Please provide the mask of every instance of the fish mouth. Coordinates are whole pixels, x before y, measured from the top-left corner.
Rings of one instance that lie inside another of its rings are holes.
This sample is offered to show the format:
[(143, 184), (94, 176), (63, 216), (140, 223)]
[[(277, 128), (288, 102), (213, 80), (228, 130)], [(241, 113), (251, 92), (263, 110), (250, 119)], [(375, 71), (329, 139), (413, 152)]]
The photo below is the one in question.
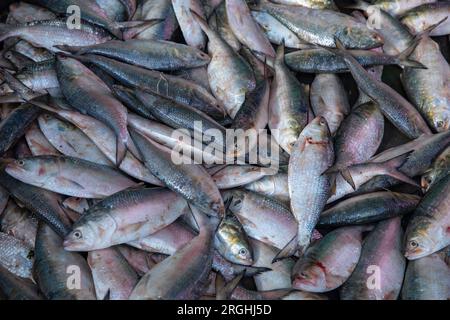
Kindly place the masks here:
[(302, 290), (309, 290), (314, 289), (318, 286), (317, 285), (316, 281), (312, 278), (308, 279), (297, 275), (292, 283), (292, 287), (295, 289)]
[(65, 239), (63, 242), (63, 246), (66, 251), (82, 251), (82, 244), (75, 241), (71, 239)]

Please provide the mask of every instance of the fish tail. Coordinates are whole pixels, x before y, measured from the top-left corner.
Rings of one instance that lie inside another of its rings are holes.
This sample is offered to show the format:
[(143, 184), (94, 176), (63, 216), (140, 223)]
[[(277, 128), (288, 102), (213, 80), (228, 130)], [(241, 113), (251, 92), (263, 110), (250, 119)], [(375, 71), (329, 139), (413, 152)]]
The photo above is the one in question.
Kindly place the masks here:
[(424, 30), (418, 33), (415, 37), (415, 39), (420, 39), (423, 37), (429, 36), (431, 32), (439, 26), (448, 19), (448, 16), (447, 16), (436, 23), (430, 26)]
[(398, 170), (407, 160), (410, 155), (410, 154), (415, 151), (411, 151), (406, 153), (386, 161), (380, 164), (380, 166), (384, 168), (384, 173), (398, 180), (411, 185), (418, 187), (420, 187), (418, 183), (411, 178), (406, 175)]
[(273, 263), (292, 256), (296, 253), (298, 247), (298, 243), (297, 236), (296, 234), (285, 246), (285, 247), (280, 250), (273, 259), (272, 262)]
[(1, 23), (0, 24), (0, 42), (12, 36), (13, 36), (13, 32), (16, 27), (17, 26)]
[(214, 31), (210, 28), (206, 20), (197, 13), (191, 9), (190, 10), (190, 11), (194, 19), (199, 25), (203, 32), (205, 32), (208, 37), (212, 36)]
[(115, 22), (115, 27), (120, 30), (124, 29), (122, 32), (124, 40), (128, 40), (133, 38), (137, 36), (139, 34), (157, 24), (161, 23), (165, 19), (153, 19), (149, 20), (145, 20), (141, 21), (136, 20), (121, 22)]
[(215, 282), (216, 300), (229, 300), (230, 297), (233, 292), (243, 277), (245, 273), (245, 270), (242, 272), (230, 281), (227, 283), (225, 279), (221, 273), (217, 273)]
[(417, 61), (409, 59), (409, 56), (413, 53), (420, 41), (420, 38), (415, 38), (409, 46), (409, 47), (397, 55), (397, 58), (399, 62), (399, 65), (403, 67), (410, 67), (415, 68), (426, 69), (428, 68), (421, 63)]

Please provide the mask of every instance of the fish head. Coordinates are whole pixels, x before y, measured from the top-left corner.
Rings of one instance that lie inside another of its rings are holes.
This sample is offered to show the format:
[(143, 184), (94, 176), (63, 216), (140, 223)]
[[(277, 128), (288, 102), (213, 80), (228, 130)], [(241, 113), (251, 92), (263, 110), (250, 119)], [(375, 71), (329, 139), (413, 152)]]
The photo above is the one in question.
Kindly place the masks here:
[(311, 121), (303, 130), (300, 136), (304, 139), (304, 142), (308, 144), (328, 144), (330, 141), (330, 132), (328, 124), (326, 119), (322, 116), (318, 116)]
[(45, 177), (45, 170), (41, 164), (38, 158), (21, 158), (23, 159), (18, 159), (8, 163), (5, 169), (6, 172), (13, 177), (26, 183), (27, 178), (33, 177), (34, 182), (39, 182), (39, 177)]
[(70, 251), (90, 251), (94, 248), (96, 236), (94, 231), (92, 227), (88, 224), (84, 224), (84, 225), (76, 227), (65, 237), (63, 244), (65, 250)]
[(300, 265), (296, 267), (296, 271), (293, 275), (293, 285), (292, 285), (294, 289), (302, 290), (310, 292), (323, 292), (326, 288), (326, 280), (325, 267), (319, 262), (303, 262), (299, 261)]
[(449, 130), (450, 128), (450, 116), (448, 112), (442, 112), (438, 114), (435, 114), (433, 117), (433, 124), (436, 129), (437, 132), (444, 132)]
[(413, 232), (411, 236), (407, 239), (405, 246), (405, 250), (404, 255), (409, 260), (413, 260), (421, 258), (428, 255), (432, 253), (435, 246), (433, 242), (427, 237), (425, 233), (420, 230)]
[(348, 43), (357, 44), (358, 49), (370, 49), (379, 47), (384, 44), (384, 40), (382, 36), (377, 32), (373, 30), (368, 30), (365, 26), (362, 28), (348, 28), (344, 31), (345, 35), (342, 39), (344, 46), (348, 40)]
[(435, 179), (435, 172), (432, 170), (431, 170), (422, 175), (421, 180), (421, 185), (423, 192), (427, 192), (433, 183)]

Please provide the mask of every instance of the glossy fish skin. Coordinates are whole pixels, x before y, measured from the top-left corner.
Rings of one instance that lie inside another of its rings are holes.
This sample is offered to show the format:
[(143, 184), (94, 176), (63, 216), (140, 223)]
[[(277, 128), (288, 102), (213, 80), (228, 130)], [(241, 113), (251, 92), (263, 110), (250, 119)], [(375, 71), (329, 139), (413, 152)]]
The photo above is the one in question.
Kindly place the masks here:
[(234, 165), (229, 165), (217, 172), (212, 175), (212, 177), (219, 189), (228, 189), (237, 187), (241, 186), (257, 181), (263, 177), (272, 175), (276, 173), (273, 169), (269, 168), (253, 166), (249, 165), (240, 165), (232, 166)]
[(334, 158), (334, 154), (333, 147), (327, 123), (324, 117), (317, 117), (309, 123), (301, 133), (294, 147), (289, 163), (288, 176), (288, 180), (291, 209), (298, 223), (297, 239), (298, 247), (300, 254), (304, 253), (310, 242), (314, 228), (331, 192), (331, 182), (329, 176), (322, 174), (333, 164)]
[(24, 2), (17, 2), (9, 5), (9, 13), (7, 19), (7, 23), (13, 24), (13, 22), (22, 23), (39, 20), (47, 20), (56, 18), (56, 15), (52, 12), (44, 8)]
[(450, 129), (450, 66), (442, 54), (438, 44), (425, 34), (420, 40), (414, 51), (409, 57), (425, 65), (427, 69), (406, 68), (401, 76), (402, 82), (408, 97), (411, 101), (421, 113), (427, 121), (431, 128), (438, 132), (446, 131)]
[(339, 203), (333, 207), (324, 211), (321, 215), (318, 224), (320, 226), (337, 226), (357, 224), (363, 224), (375, 222), (384, 219), (395, 217), (413, 211), (419, 203), (421, 197), (403, 193), (397, 193), (389, 191), (382, 191), (355, 196)]
[(88, 251), (107, 248), (113, 245), (130, 242), (147, 236), (165, 227), (174, 221), (187, 210), (187, 204), (185, 200), (169, 190), (160, 188), (152, 189), (141, 188), (139, 189), (132, 189), (119, 192), (107, 198), (90, 208), (73, 226), (73, 230), (65, 239), (64, 244), (65, 250), (76, 251)]
[(150, 112), (158, 120), (176, 129), (186, 129), (199, 132), (195, 128), (198, 123), (202, 123), (202, 132), (206, 134), (205, 130), (213, 129), (224, 134), (225, 128), (207, 115), (200, 111), (192, 107), (185, 105), (175, 103), (163, 97), (141, 90), (136, 90), (135, 95), (139, 100)]
[(139, 39), (149, 40), (153, 39), (158, 40), (169, 40), (178, 26), (178, 23), (173, 9), (171, 0), (146, 0), (139, 3), (134, 19), (145, 21), (146, 20), (160, 19), (163, 20), (159, 24), (149, 27), (144, 28), (141, 32), (137, 34), (136, 38)]
[[(44, 295), (51, 300), (94, 300), (96, 299), (94, 286), (90, 269), (86, 261), (80, 254), (64, 250), (62, 243), (63, 240), (45, 224), (41, 222), (38, 227), (35, 250), (35, 254), (34, 277)], [(74, 267), (78, 267), (78, 274), (80, 277), (80, 289), (71, 289), (67, 286), (68, 282), (68, 276), (74, 272)]]
[(262, 57), (266, 56), (275, 58), (275, 52), (268, 39), (258, 24), (253, 18), (245, 0), (225, 0), (226, 15), (228, 20), (228, 23), (232, 31), (240, 42), (245, 46)]
[(14, 76), (19, 80), (27, 87), (31, 90), (37, 92), (59, 87), (59, 83), (56, 74), (55, 67), (55, 63), (53, 59), (48, 61), (34, 63), (25, 66)]
[(5, 294), (6, 298), (10, 300), (43, 300), (43, 297), (39, 291), (38, 287), (30, 280), (26, 279), (16, 276), (0, 265), (0, 288), (3, 294)]
[[(401, 17), (401, 22), (408, 27), (409, 30), (414, 34), (419, 33), (427, 29), (443, 19), (449, 17), (450, 13), (450, 4), (447, 2), (435, 2), (431, 3), (427, 3), (414, 8), (404, 13)], [(439, 36), (446, 35), (450, 34), (450, 21), (447, 20), (440, 23), (441, 24), (431, 31), (430, 36)]]
[[(117, 150), (113, 131), (106, 125), (92, 117), (80, 113), (75, 111), (60, 109), (56, 109), (39, 103), (40, 107), (55, 113), (60, 117), (78, 127), (84, 134), (90, 138), (103, 153), (112, 163), (116, 164), (116, 150)], [(154, 176), (148, 170), (135, 156), (139, 156), (135, 147), (131, 144), (123, 160), (119, 165), (119, 169), (131, 176), (137, 179), (154, 185), (163, 186), (163, 184)], [(46, 154), (54, 154), (52, 153), (43, 153)]]
[(116, 247), (122, 255), (133, 268), (139, 276), (142, 276), (150, 270), (156, 263), (151, 259), (153, 254), (124, 245), (120, 245)]
[[(288, 67), (294, 71), (309, 73), (340, 73), (349, 72), (349, 68), (346, 64), (344, 59), (335, 53), (319, 48), (321, 49), (312, 48), (291, 52), (285, 55), (285, 61)], [(423, 67), (416, 62), (409, 59), (405, 59), (394, 55), (390, 55), (370, 50), (348, 50), (349, 53), (355, 58), (358, 63), (364, 67), (368, 67), (382, 65), (398, 65), (400, 66), (409, 65), (417, 67)]]
[[(361, 256), (357, 265), (349, 279), (344, 284), (340, 290), (340, 298), (343, 300), (396, 300), (400, 292), (403, 280), (406, 264), (405, 258), (401, 255), (402, 237), (403, 232), (400, 223), (401, 218), (397, 217), (379, 222), (369, 235), (365, 238), (362, 249)], [(368, 272), (370, 266), (378, 266), (380, 276), (377, 280), (377, 286), (369, 286), (367, 285), (372, 278), (375, 271)]]
[(47, 140), (59, 151), (64, 155), (82, 159), (99, 164), (111, 166), (112, 164), (95, 144), (80, 130), (71, 124), (60, 120), (59, 119), (48, 114), (45, 114), (38, 117), (39, 126)]
[(233, 214), (226, 214), (226, 215), (219, 224), (214, 240), (214, 245), (218, 252), (229, 261), (236, 264), (245, 265), (249, 266), (253, 264), (253, 255), (252, 248), (249, 242), (246, 234), (239, 220)]
[(382, 140), (384, 132), (384, 118), (377, 105), (373, 101), (353, 109), (347, 118), (345, 118), (336, 135), (334, 145), (336, 162), (335, 160), (334, 168), (344, 168), (356, 164), (362, 163), (370, 159), (378, 149)]
[(277, 19), (297, 35), (301, 39), (307, 42), (328, 47), (335, 47), (335, 38), (339, 39), (347, 47), (353, 49), (369, 49), (381, 46), (384, 42), (377, 32), (368, 29), (366, 25), (361, 23), (353, 17), (337, 12), (330, 10), (326, 10), (312, 9), (301, 6), (289, 6), (274, 4), (265, 0), (261, 0), (254, 10), (267, 12)]
[(24, 40), (19, 40), (14, 46), (14, 50), (23, 55), (31, 59), (36, 62), (42, 62), (50, 60), (54, 58), (54, 55), (50, 52), (43, 48), (41, 48), (35, 47), (28, 42)]
[(210, 28), (217, 32), (222, 39), (231, 47), (237, 52), (241, 49), (242, 46), (238, 39), (231, 29), (227, 16), (225, 1), (222, 1), (215, 9), (208, 20), (208, 24)]
[(295, 34), (275, 18), (269, 14), (265, 12), (257, 11), (251, 11), (252, 16), (255, 20), (261, 27), (265, 33), (270, 42), (277, 45), (281, 45), (284, 41), (284, 45), (289, 48), (295, 48), (300, 49), (308, 46), (306, 43), (298, 38)]
[(29, 185), (13, 178), (8, 174), (2, 168), (0, 172), (0, 184), (7, 190), (9, 194), (28, 209), (39, 219), (44, 221), (51, 226), (62, 238), (70, 231), (70, 224), (64, 212), (61, 208), (59, 202), (60, 198), (55, 194), (46, 190)]
[(274, 199), (284, 203), (289, 203), (288, 177), (286, 173), (276, 173), (278, 174), (266, 176), (258, 180), (248, 184), (243, 187), (248, 190)]
[[(376, 162), (383, 162), (405, 153), (411, 152), (405, 162), (399, 169), (400, 172), (412, 177), (423, 174), (431, 165), (434, 159), (447, 147), (450, 142), (450, 131), (440, 133), (431, 135), (425, 135), (402, 145), (388, 149), (377, 155), (372, 158), (371, 161)], [(377, 177), (374, 177), (368, 181), (358, 189), (362, 192), (370, 192), (398, 184), (398, 180), (394, 178), (385, 176), (381, 176)]]
[(238, 54), (234, 50), (231, 46), (222, 39), (218, 33), (210, 28), (205, 20), (194, 14), (194, 17), (208, 37), (208, 50), (212, 59), (207, 68), (210, 87), (215, 97), (222, 102), (226, 111), (231, 118), (233, 119), (245, 100), (246, 93), (252, 91), (256, 85), (254, 74), (249, 64)]
[(334, 74), (317, 74), (311, 86), (310, 97), (311, 103), (311, 107), (315, 116), (321, 116), (325, 118), (328, 124), (332, 136), (334, 136), (344, 119), (350, 113), (350, 107), (345, 89), (342, 82), (338, 76)]
[(24, 208), (19, 208), (13, 200), (10, 200), (4, 212), (0, 216), (0, 230), (5, 233), (14, 237), (22, 241), (27, 244), (30, 248), (34, 248), (37, 228), (37, 220), (31, 214), (28, 210)]
[[(249, 237), (260, 241), (275, 248), (280, 249), (284, 248), (296, 234), (297, 230), (297, 222), (287, 206), (277, 201), (249, 191), (239, 190), (229, 190), (224, 195), (225, 202), (232, 197), (232, 201), (230, 205), (229, 209), (239, 220), (243, 226), (245, 231)], [(314, 234), (317, 238), (317, 233)]]
[(38, 47), (43, 47), (50, 51), (58, 52), (59, 50), (54, 46), (61, 45), (73, 45), (80, 46), (91, 45), (104, 42), (111, 40), (110, 34), (102, 28), (83, 22), (81, 25), (81, 29), (68, 29), (66, 19), (56, 19), (54, 20), (33, 21), (19, 26), (13, 26), (2, 24), (0, 24), (0, 42), (11, 37), (18, 37), (29, 42)]
[(270, 270), (255, 275), (254, 278), (255, 284), (258, 291), (266, 291), (289, 288), (292, 286), (291, 279), (291, 272), (295, 262), (293, 259), (289, 258), (280, 260), (275, 262), (273, 261), (279, 250), (258, 240), (250, 239), (250, 242), (253, 249), (254, 261), (253, 267), (269, 268)]
[(82, 19), (90, 22), (96, 25), (103, 27), (109, 31), (116, 36), (120, 38), (122, 35), (120, 31), (112, 19), (108, 16), (107, 12), (103, 9), (97, 1), (81, 0), (38, 0), (37, 4), (47, 8), (51, 10), (56, 13), (63, 14), (68, 14), (67, 10), (69, 6), (74, 5), (78, 6), (80, 10)]
[(116, 40), (109, 41), (104, 43), (91, 46), (77, 47), (63, 47), (62, 49), (78, 55), (89, 54), (96, 54), (119, 60), (123, 62), (150, 69), (156, 70), (167, 71), (199, 67), (206, 65), (210, 60), (209, 56), (196, 48), (173, 42), (161, 40), (146, 40), (132, 39), (124, 42)]
[(17, 239), (10, 235), (0, 232), (0, 246), (2, 249), (0, 252), (0, 264), (11, 272), (17, 276), (24, 278), (32, 278), (32, 269), (34, 261), (33, 249), (29, 245), (22, 241)]
[(117, 137), (117, 153), (116, 158), (118, 164), (122, 161), (125, 155), (129, 137), (127, 129), (127, 109), (117, 100), (113, 97), (112, 93), (105, 83), (91, 71), (78, 61), (71, 58), (58, 56), (56, 65), (58, 77), (62, 92), (70, 105), (81, 112), (90, 115), (109, 126), (115, 133)]
[(191, 81), (178, 77), (169, 75), (156, 71), (149, 70), (97, 55), (85, 55), (78, 58), (88, 61), (108, 73), (120, 82), (127, 86), (147, 90), (153, 93), (170, 99), (182, 104), (196, 108), (214, 117), (219, 117), (224, 115), (224, 111), (215, 98), (204, 88)]
[(273, 136), (278, 143), (290, 155), (300, 133), (307, 124), (308, 111), (309, 107), (308, 96), (305, 86), (300, 83), (292, 72), (286, 66), (284, 60), (284, 48), (282, 44), (277, 51), (277, 57), (274, 64), (275, 75), (271, 87), (269, 106), (269, 127)]
[(172, 6), (179, 24), (185, 40), (188, 45), (195, 47), (201, 50), (205, 49), (206, 41), (206, 37), (201, 28), (198, 21), (194, 17), (194, 13), (205, 19), (205, 11), (200, 1), (201, 0), (172, 0)]
[(15, 143), (19, 140), (26, 130), (37, 117), (41, 111), (37, 108), (28, 104), (25, 104), (15, 109), (8, 115), (9, 116), (0, 122), (0, 155), (2, 155)]
[(8, 164), (5, 170), (8, 174), (21, 181), (50, 191), (70, 196), (89, 198), (104, 198), (124, 189), (135, 186), (136, 183), (112, 167), (101, 165), (77, 158), (62, 156), (38, 156), (36, 157), (26, 158), (14, 161)]
[(337, 8), (333, 0), (318, 0), (320, 1), (314, 0), (276, 0), (272, 2), (275, 3), (287, 5), (296, 5), (314, 9), (323, 9), (336, 10)]
[(405, 233), (405, 247), (404, 251), (407, 259), (414, 260), (427, 256), (449, 245), (450, 243), (450, 236), (449, 232), (450, 224), (450, 175), (447, 175), (434, 185), (429, 190), (425, 195), (412, 216)]
[(87, 258), (88, 264), (91, 270), (97, 297), (98, 300), (103, 300), (109, 291), (109, 300), (127, 300), (133, 288), (138, 281), (138, 276), (131, 266), (116, 247), (100, 250), (90, 251)]
[(376, 80), (370, 76), (367, 72), (345, 48), (341, 46), (337, 52), (345, 61), (351, 72), (353, 77), (363, 92), (376, 102), (383, 113), (402, 133), (413, 140), (423, 134), (430, 134), (431, 131), (425, 121), (417, 110), (402, 96), (393, 89), (384, 83)]
[(404, 283), (401, 294), (402, 300), (449, 300), (450, 296), (450, 268), (446, 261), (447, 249), (434, 253), (428, 256), (415, 260), (409, 262), (406, 270)]
[(430, 187), (450, 173), (450, 147), (447, 147), (433, 162), (433, 163), (429, 170), (422, 175), (421, 182), (422, 189), (426, 192), (430, 189)]
[(191, 203), (194, 204), (204, 212), (210, 215), (214, 215), (223, 216), (225, 210), (222, 198), (218, 189), (211, 177), (202, 166), (194, 164), (175, 164), (172, 159), (170, 150), (159, 145), (149, 139), (132, 130), (132, 136), (135, 143), (140, 152), (145, 164), (150, 171), (170, 189), (178, 193)]
[(293, 284), (293, 288), (310, 292), (327, 292), (335, 289), (341, 286), (350, 276), (357, 264), (361, 253), (362, 243), (362, 233), (366, 227), (345, 227), (334, 230), (327, 234), (321, 239), (310, 246), (305, 253), (305, 255), (298, 260), (292, 271)]
[(193, 208), (193, 213), (200, 228), (200, 233), (188, 244), (171, 256), (156, 265), (140, 280), (134, 289), (130, 297), (131, 300), (163, 300), (186, 299), (196, 299), (201, 296), (208, 278), (211, 269), (213, 257), (213, 237), (217, 224), (209, 220), (207, 216)]
[(401, 15), (405, 12), (409, 10), (419, 6), (423, 4), (431, 3), (437, 0), (397, 0), (393, 1), (389, 0), (377, 0), (373, 2), (375, 6), (385, 11), (394, 16)]

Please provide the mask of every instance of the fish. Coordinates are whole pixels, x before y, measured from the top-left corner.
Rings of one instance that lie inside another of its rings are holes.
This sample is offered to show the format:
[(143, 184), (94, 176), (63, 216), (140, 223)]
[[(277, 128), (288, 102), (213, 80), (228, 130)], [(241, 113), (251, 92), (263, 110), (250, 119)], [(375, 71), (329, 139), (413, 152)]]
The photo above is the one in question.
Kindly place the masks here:
[(380, 221), (371, 232), (366, 237), (363, 244), (360, 258), (354, 270), (349, 278), (341, 287), (339, 291), (340, 299), (345, 300), (396, 300), (400, 293), (406, 267), (406, 261), (401, 252), (403, 232), (400, 225), (401, 221), (400, 217)]
[(206, 45), (206, 37), (204, 31), (199, 22), (195, 19), (194, 15), (197, 15), (204, 19), (206, 18), (204, 8), (199, 0), (171, 0), (173, 9), (184, 38), (187, 44), (198, 49), (203, 50)]
[(214, 245), (218, 252), (229, 261), (236, 264), (245, 265), (253, 265), (253, 255), (252, 248), (249, 242), (246, 234), (240, 222), (234, 215), (227, 213), (223, 219), (220, 222), (214, 238)]
[(335, 4), (333, 0), (321, 0), (317, 1), (313, 0), (276, 0), (272, 2), (285, 5), (302, 6), (309, 8), (316, 9), (322, 9), (337, 10), (336, 4)]
[(429, 170), (424, 173), (421, 178), (421, 185), (424, 192), (427, 192), (431, 187), (433, 185), (441, 179), (450, 173), (450, 147), (447, 147), (442, 153), (438, 155), (431, 166)]
[(424, 33), (420, 38), (418, 44), (410, 57), (426, 66), (426, 69), (409, 68), (405, 68), (401, 76), (402, 83), (407, 95), (411, 101), (424, 117), (431, 128), (436, 132), (448, 131), (450, 127), (450, 66), (442, 54), (437, 43)]
[(402, 300), (448, 300), (450, 296), (450, 269), (448, 265), (445, 261), (446, 257), (446, 249), (444, 249), (439, 252), (434, 253), (425, 257), (415, 260), (409, 262), (405, 274), (405, 278), (401, 294)]
[(370, 76), (367, 72), (343, 46), (336, 38), (338, 49), (337, 53), (343, 58), (351, 71), (352, 75), (360, 88), (364, 92), (377, 103), (384, 116), (390, 121), (404, 134), (411, 139), (417, 138), (423, 134), (430, 134), (431, 131), (427, 124), (420, 114), (411, 103), (393, 89), (384, 83), (376, 80)]
[(7, 299), (12, 300), (44, 300), (43, 296), (40, 292), (38, 286), (29, 279), (22, 278), (15, 275), (2, 266), (0, 264), (0, 289)]
[(108, 293), (109, 295), (109, 300), (127, 300), (138, 280), (138, 276), (131, 266), (116, 247), (91, 251), (88, 254), (87, 262), (91, 270), (96, 293), (97, 300), (104, 300)]
[(152, 26), (142, 26), (142, 30), (136, 34), (136, 39), (151, 40), (168, 40), (171, 38), (178, 26), (178, 22), (174, 12), (171, 0), (147, 0), (139, 2), (136, 12), (132, 20), (139, 20), (146, 21), (156, 19), (162, 20), (161, 22)]
[(67, 20), (63, 18), (59, 18), (51, 20), (34, 21), (19, 25), (14, 25), (0, 24), (0, 41), (13, 37), (18, 37), (29, 42), (35, 46), (44, 48), (50, 51), (57, 52), (61, 51), (54, 46), (61, 45), (91, 45), (108, 41), (112, 39), (111, 35), (103, 29), (87, 22), (81, 22), (81, 29), (68, 29)]
[(9, 115), (0, 122), (0, 154), (2, 155), (22, 137), (26, 130), (38, 116), (40, 112), (40, 109), (28, 104), (23, 105), (14, 109)]
[(77, 158), (62, 156), (37, 156), (33, 157), (20, 159), (10, 163), (6, 166), (5, 171), (13, 177), (25, 183), (64, 195), (71, 196), (89, 198), (104, 198), (117, 192), (137, 185), (135, 182), (112, 167), (98, 164)]
[(256, 166), (248, 165), (241, 165), (231, 166), (229, 165), (218, 171), (213, 174), (212, 177), (219, 189), (229, 189), (249, 184), (262, 178), (276, 173), (276, 171), (271, 168), (260, 167)]
[(263, 57), (270, 57), (275, 58), (275, 52), (271, 44), (259, 25), (253, 18), (249, 8), (244, 0), (225, 0), (226, 17), (227, 17), (229, 27), (238, 40), (246, 47), (255, 52)]
[(270, 175), (266, 176), (258, 180), (248, 184), (243, 187), (248, 190), (274, 199), (279, 201), (283, 203), (289, 203), (289, 199), (288, 178), (286, 173), (276, 173), (278, 174)]
[(357, 164), (363, 163), (369, 160), (376, 152), (381, 144), (384, 132), (384, 118), (378, 106), (374, 102), (370, 102), (352, 109), (349, 115), (343, 121), (336, 134), (334, 143), (335, 157), (335, 162), (332, 168), (345, 168)]
[(211, 177), (201, 165), (180, 163), (176, 164), (171, 160), (172, 156), (170, 150), (159, 145), (149, 139), (132, 130), (132, 137), (144, 160), (144, 163), (149, 170), (169, 188), (183, 196), (186, 200), (193, 204), (193, 203), (206, 213), (214, 216), (223, 216), (225, 211), (222, 197), (217, 187)]
[(400, 18), (401, 23), (405, 25), (410, 30), (413, 35), (424, 31), (435, 24), (438, 21), (442, 21), (442, 19), (448, 19), (444, 21), (430, 32), (430, 36), (441, 36), (450, 34), (450, 22), (448, 18), (450, 14), (450, 5), (446, 2), (433, 2), (429, 3), (425, 3), (419, 6), (413, 8), (403, 13)]
[(32, 279), (32, 269), (34, 262), (34, 257), (33, 248), (31, 247), (23, 241), (16, 238), (10, 235), (0, 232), (0, 242), (2, 249), (0, 253), (0, 264), (10, 272), (19, 277), (30, 279)]
[[(308, 73), (342, 73), (349, 72), (349, 69), (342, 57), (323, 48), (310, 48), (287, 53), (285, 56), (285, 62), (288, 67), (294, 71)], [(364, 67), (378, 66), (383, 65), (397, 65), (403, 67), (410, 67), (416, 69), (425, 69), (425, 66), (409, 57), (416, 44), (414, 43), (406, 47), (399, 53), (394, 53), (391, 55), (371, 50), (347, 50), (355, 58), (358, 63)]]
[(119, 101), (115, 99), (111, 91), (101, 79), (81, 63), (74, 59), (68, 57), (58, 56), (56, 62), (56, 69), (62, 92), (70, 105), (79, 111), (89, 115), (103, 122), (113, 130), (116, 136), (116, 163), (120, 163), (124, 159), (129, 139), (129, 134), (127, 128), (127, 109)]
[(210, 87), (215, 97), (222, 102), (227, 114), (233, 119), (245, 100), (246, 93), (255, 89), (256, 83), (253, 72), (249, 64), (238, 54), (234, 50), (228, 43), (223, 40), (217, 32), (210, 28), (205, 20), (194, 12), (192, 12), (194, 18), (205, 33), (209, 40), (208, 49), (211, 59), (207, 69)]
[(256, 6), (251, 7), (251, 10), (267, 12), (281, 22), (301, 39), (309, 43), (329, 47), (335, 47), (335, 38), (339, 39), (348, 49), (369, 49), (381, 46), (384, 43), (382, 37), (376, 32), (372, 30), (354, 18), (345, 14), (331, 10), (326, 9), (322, 10), (309, 8), (302, 6), (290, 6), (275, 4), (265, 0), (259, 0)]
[(65, 237), (64, 246), (65, 250), (74, 251), (87, 251), (105, 249), (114, 245), (126, 243), (143, 238), (162, 229), (174, 221), (188, 209), (186, 201), (181, 197), (175, 193), (167, 189), (159, 188), (139, 188), (137, 189), (131, 189), (118, 192), (89, 208), (73, 226), (71, 233)]
[[(86, 261), (80, 254), (64, 250), (63, 245), (63, 240), (48, 226), (44, 223), (39, 223), (36, 241), (35, 252), (34, 277), (40, 289), (47, 299), (52, 300), (96, 300), (96, 294), (91, 271)], [(69, 277), (75, 274), (79, 276), (78, 280)]]
[(309, 247), (305, 253), (296, 263), (292, 270), (293, 288), (309, 292), (319, 293), (331, 291), (339, 287), (350, 277), (358, 262), (361, 254), (363, 238), (363, 232), (367, 231), (370, 227), (363, 226), (359, 227), (344, 227), (336, 229), (327, 234), (321, 239)]
[(64, 46), (59, 48), (76, 55), (93, 54), (100, 55), (138, 66), (153, 70), (169, 71), (183, 69), (194, 68), (204, 66), (209, 63), (210, 58), (207, 54), (193, 47), (173, 42), (162, 40), (148, 40), (133, 39), (125, 41), (113, 40), (103, 43), (91, 46), (82, 46), (78, 47), (70, 46)]
[(331, 135), (335, 135), (345, 117), (350, 113), (350, 107), (343, 84), (338, 76), (334, 74), (317, 74), (311, 86), (310, 95), (311, 107), (315, 116), (321, 116), (325, 118), (328, 124)]
[(405, 240), (404, 251), (405, 257), (409, 260), (415, 260), (429, 255), (440, 250), (449, 245), (450, 241), (449, 230), (450, 217), (449, 216), (450, 193), (448, 191), (450, 188), (450, 175), (447, 175), (430, 188), (424, 196), (411, 217), (405, 232)]
[(356, 196), (349, 198), (322, 212), (319, 219), (318, 226), (322, 227), (327, 226), (337, 226), (372, 223), (389, 218), (402, 215), (413, 211), (418, 205), (421, 198), (415, 195), (402, 193), (397, 193), (390, 191), (380, 191)]
[(321, 213), (324, 208), (331, 193), (332, 185), (331, 179), (323, 173), (332, 166), (334, 159), (334, 153), (330, 133), (326, 119), (319, 116), (312, 120), (301, 133), (295, 145), (289, 162), (288, 177), (288, 181), (291, 211), (298, 223), (297, 235), (292, 246), (297, 247), (301, 256), (305, 251), (310, 243), (313, 231)]
[(130, 296), (130, 300), (162, 300), (187, 299), (196, 299), (201, 296), (206, 284), (212, 266), (214, 233), (217, 227), (217, 222), (212, 221), (204, 214), (200, 211), (193, 208), (193, 214), (199, 226), (200, 231), (199, 235), (192, 240), (188, 244), (171, 256), (156, 265), (146, 274), (142, 277), (133, 290)]
[(208, 20), (208, 24), (212, 30), (216, 31), (225, 42), (237, 52), (241, 49), (242, 46), (238, 39), (231, 28), (228, 19), (226, 10), (225, 1), (222, 1), (214, 10)]
[(308, 94), (305, 87), (299, 82), (295, 76), (287, 67), (284, 61), (284, 46), (283, 44), (277, 48), (277, 56), (274, 65), (275, 75), (271, 87), (269, 105), (269, 119), (268, 124), (271, 131), (272, 135), (279, 145), (290, 155), (301, 132), (305, 127), (308, 122), (308, 111), (309, 107)]
[(38, 222), (36, 218), (31, 215), (30, 211), (25, 208), (20, 208), (11, 198), (8, 202), (6, 207), (3, 212), (0, 216), (0, 231), (17, 239), (22, 241), (31, 248), (34, 248)]
[(8, 192), (11, 197), (15, 199), (34, 214), (38, 219), (46, 222), (59, 236), (64, 237), (70, 230), (70, 223), (60, 205), (61, 200), (59, 196), (49, 191), (26, 184), (13, 178), (5, 172), (4, 166), (1, 167), (0, 174), (0, 185)]

